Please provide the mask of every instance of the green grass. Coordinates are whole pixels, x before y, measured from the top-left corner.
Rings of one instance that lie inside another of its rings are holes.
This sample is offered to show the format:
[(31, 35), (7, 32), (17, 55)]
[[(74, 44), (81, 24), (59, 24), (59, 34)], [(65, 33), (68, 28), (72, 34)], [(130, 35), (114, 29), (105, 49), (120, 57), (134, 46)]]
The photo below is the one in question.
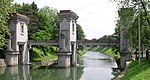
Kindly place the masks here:
[(119, 58), (120, 57), (119, 53), (115, 54), (112, 50), (112, 48), (108, 47), (97, 47), (90, 49), (93, 51), (97, 51), (108, 55), (113, 57), (117, 56)]
[(112, 48), (108, 47), (96, 47), (92, 48), (86, 47), (82, 50), (78, 50), (78, 52), (80, 56), (84, 55), (87, 51), (94, 51), (103, 53), (112, 57), (118, 57), (119, 59), (120, 55), (119, 53), (115, 54), (112, 50)]
[(47, 53), (45, 55), (42, 50), (38, 49), (33, 47), (33, 52), (32, 50), (31, 57), (32, 57), (34, 61), (40, 61), (44, 60), (57, 59), (59, 57), (53, 54), (55, 53), (50, 52), (52, 53), (45, 52)]
[(145, 58), (141, 59), (141, 63), (140, 66), (138, 61), (132, 61), (129, 65), (127, 72), (126, 71), (125, 76), (120, 80), (150, 80), (150, 62), (148, 62)]
[(80, 56), (81, 56), (85, 54), (89, 49), (90, 48), (86, 47), (82, 50), (78, 50), (79, 57)]
[(35, 61), (40, 61), (44, 60), (57, 59), (59, 57), (51, 54), (47, 54), (49, 55), (37, 58), (34, 58)]

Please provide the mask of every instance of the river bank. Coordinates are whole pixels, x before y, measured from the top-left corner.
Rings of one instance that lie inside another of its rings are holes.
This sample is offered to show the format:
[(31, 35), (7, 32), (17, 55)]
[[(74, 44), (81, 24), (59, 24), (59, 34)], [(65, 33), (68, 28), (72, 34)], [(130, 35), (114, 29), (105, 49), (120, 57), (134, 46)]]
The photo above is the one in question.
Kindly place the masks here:
[[(139, 61), (138, 60), (132, 61), (128, 61), (125, 69), (121, 72), (120, 73), (118, 77), (117, 76), (116, 80), (150, 80), (150, 75), (149, 77), (150, 71), (150, 62), (148, 61), (144, 58), (142, 60), (141, 58), (141, 63), (139, 66)], [(89, 50), (101, 52), (106, 54), (110, 56), (114, 56), (112, 57), (116, 56), (120, 56), (118, 55), (117, 55), (113, 53), (112, 54), (111, 48), (101, 48), (95, 47), (97, 48), (93, 48)]]
[(123, 77), (122, 76), (121, 80), (150, 80), (150, 75), (149, 77), (150, 71), (150, 65), (149, 61), (146, 60), (146, 58), (142, 58), (144, 59), (141, 59), (141, 62), (139, 66), (139, 61), (138, 60), (132, 61), (129, 65), (127, 70)]
[(126, 62), (126, 66), (123, 71), (118, 74), (118, 77), (117, 75), (115, 80), (122, 80), (122, 79), (126, 72), (128, 68), (129, 64), (130, 62), (131, 64), (131, 61), (127, 61), (129, 62)]
[(113, 52), (111, 47), (97, 47), (90, 49), (93, 51), (97, 51), (105, 54), (112, 57), (116, 57), (119, 58), (120, 56), (120, 54), (119, 53), (115, 53)]

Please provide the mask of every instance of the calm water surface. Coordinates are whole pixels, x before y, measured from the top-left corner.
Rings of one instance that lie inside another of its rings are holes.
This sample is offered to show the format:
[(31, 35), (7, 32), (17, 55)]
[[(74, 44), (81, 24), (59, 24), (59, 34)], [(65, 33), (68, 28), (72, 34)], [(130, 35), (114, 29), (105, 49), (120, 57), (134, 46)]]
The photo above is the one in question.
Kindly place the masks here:
[[(16, 66), (10, 67), (0, 68), (0, 80), (110, 80), (114, 78), (114, 75), (112, 73), (112, 68), (117, 68), (117, 67), (116, 63), (112, 60), (112, 58), (102, 53), (89, 51), (87, 53), (80, 58), (79, 57), (79, 62), (78, 60), (79, 67), (63, 68), (53, 68), (45, 69), (47, 68), (37, 69), (31, 69), (30, 66), (26, 65), (22, 66)], [(104, 59), (106, 60), (101, 60)], [(111, 60), (108, 60), (109, 59)]]

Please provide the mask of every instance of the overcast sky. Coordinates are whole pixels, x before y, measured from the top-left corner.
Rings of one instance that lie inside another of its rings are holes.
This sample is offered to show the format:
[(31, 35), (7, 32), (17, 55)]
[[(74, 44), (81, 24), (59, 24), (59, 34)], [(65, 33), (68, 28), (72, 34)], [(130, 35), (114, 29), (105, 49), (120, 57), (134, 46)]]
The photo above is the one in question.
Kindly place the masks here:
[(117, 5), (114, 3), (110, 2), (110, 0), (14, 0), (14, 2), (20, 3), (24, 2), (25, 3), (32, 3), (34, 1), (40, 9), (41, 8), (45, 6), (49, 6), (54, 8), (58, 10), (71, 10), (76, 13), (79, 17), (79, 20), (78, 18), (77, 23), (81, 25), (85, 33), (87, 39), (99, 38), (103, 36), (104, 35), (109, 35), (114, 33), (115, 26), (115, 22), (117, 18)]

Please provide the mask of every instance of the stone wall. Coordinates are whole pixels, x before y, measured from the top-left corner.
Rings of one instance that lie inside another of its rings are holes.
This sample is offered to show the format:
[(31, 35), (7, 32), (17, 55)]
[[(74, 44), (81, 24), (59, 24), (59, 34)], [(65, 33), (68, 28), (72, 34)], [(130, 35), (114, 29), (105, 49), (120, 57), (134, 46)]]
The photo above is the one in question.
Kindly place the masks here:
[(53, 59), (49, 60), (39, 61), (32, 62), (32, 65), (50, 65), (54, 63), (57, 63), (57, 59)]

